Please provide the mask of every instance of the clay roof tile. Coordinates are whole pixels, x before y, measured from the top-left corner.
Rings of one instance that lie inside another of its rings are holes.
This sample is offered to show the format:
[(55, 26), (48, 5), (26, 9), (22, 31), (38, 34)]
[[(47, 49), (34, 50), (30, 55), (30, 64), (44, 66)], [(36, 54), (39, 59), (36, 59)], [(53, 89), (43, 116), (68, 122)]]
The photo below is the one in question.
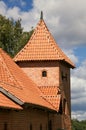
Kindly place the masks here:
[[(41, 97), (41, 92), (34, 82), (30, 79), (29, 78), (13, 61), (10, 57), (11, 56), (8, 56), (0, 47), (0, 87), (7, 92), (8, 92), (21, 101), (21, 102), (26, 103), (33, 104), (35, 105), (44, 107), (52, 110), (56, 110), (53, 106)], [(16, 105), (11, 102), (11, 101), (5, 98), (3, 98), (4, 100), (6, 99), (6, 101), (3, 102), (7, 103), (4, 105), (8, 104), (8, 107), (10, 107), (10, 103), (11, 103), (11, 107), (14, 106), (12, 107), (17, 107)], [(0, 94), (1, 98), (2, 98), (2, 94), (1, 96)]]
[(15, 103), (10, 99), (0, 92), (0, 107), (3, 107), (7, 109), (7, 108), (10, 109), (22, 109), (22, 107)]
[(39, 86), (39, 88), (43, 94), (42, 97), (50, 103), (51, 103), (56, 110), (59, 110), (60, 106), (61, 98), (61, 93), (59, 93), (60, 91), (59, 87), (55, 86)]
[(27, 61), (34, 60), (32, 61), (39, 60), (59, 60), (67, 62), (70, 66), (72, 68), (74, 68), (75, 67), (71, 60), (66, 56), (56, 43), (53, 37), (47, 27), (43, 19), (41, 19), (37, 25), (37, 26), (34, 31), (31, 38), (30, 39), (23, 49), (14, 57), (14, 60), (15, 62), (20, 61)]

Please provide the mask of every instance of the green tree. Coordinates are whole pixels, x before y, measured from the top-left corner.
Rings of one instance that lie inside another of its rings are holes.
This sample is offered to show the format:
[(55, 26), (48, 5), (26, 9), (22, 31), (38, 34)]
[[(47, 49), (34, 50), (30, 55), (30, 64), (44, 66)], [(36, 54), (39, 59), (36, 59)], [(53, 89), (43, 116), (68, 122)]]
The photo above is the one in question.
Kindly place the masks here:
[(11, 32), (12, 32), (12, 25), (13, 21), (11, 21), (8, 19), (7, 19), (4, 17), (0, 15), (0, 47), (2, 47), (5, 51), (9, 52), (10, 48), (11, 50), (11, 45), (13, 36)]
[(12, 19), (7, 18), (4, 16), (0, 15), (0, 47), (4, 49), (9, 55), (13, 57), (27, 42), (30, 38), (33, 32), (33, 28), (30, 32), (23, 32), (23, 28), (21, 26), (21, 19), (19, 19), (16, 21), (15, 21)]
[(17, 52), (22, 49), (29, 40), (33, 32), (33, 28), (31, 31), (27, 32), (23, 32), (22, 37), (20, 39), (20, 46), (19, 44), (18, 48)]
[(18, 53), (18, 49), (21, 43), (20, 42), (21, 37), (22, 39), (23, 30), (21, 26), (21, 19), (17, 21), (14, 23), (13, 29), (13, 33), (14, 37), (13, 36), (14, 48), (14, 55), (17, 51)]
[(78, 121), (77, 119), (73, 119), (72, 122), (72, 130), (86, 130), (86, 120), (82, 121)]

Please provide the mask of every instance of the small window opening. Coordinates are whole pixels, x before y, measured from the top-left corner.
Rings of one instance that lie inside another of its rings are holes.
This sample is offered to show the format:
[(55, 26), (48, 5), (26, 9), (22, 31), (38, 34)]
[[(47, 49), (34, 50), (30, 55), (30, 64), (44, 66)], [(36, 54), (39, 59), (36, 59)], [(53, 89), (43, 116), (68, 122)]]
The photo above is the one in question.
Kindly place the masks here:
[(47, 77), (47, 71), (42, 71), (42, 77)]
[(66, 80), (67, 82), (67, 74), (65, 74), (62, 72), (61, 76), (62, 74), (62, 80)]
[(30, 124), (30, 130), (32, 130), (32, 124)]
[(52, 130), (52, 122), (53, 121), (49, 120), (48, 125), (48, 130)]
[(63, 113), (62, 106), (62, 99), (60, 103), (59, 113), (62, 114)]
[(4, 126), (4, 130), (7, 130), (7, 123), (5, 121)]
[(63, 101), (63, 110), (64, 114), (67, 114), (67, 102), (65, 98)]
[(42, 124), (40, 124), (40, 130), (42, 130)]

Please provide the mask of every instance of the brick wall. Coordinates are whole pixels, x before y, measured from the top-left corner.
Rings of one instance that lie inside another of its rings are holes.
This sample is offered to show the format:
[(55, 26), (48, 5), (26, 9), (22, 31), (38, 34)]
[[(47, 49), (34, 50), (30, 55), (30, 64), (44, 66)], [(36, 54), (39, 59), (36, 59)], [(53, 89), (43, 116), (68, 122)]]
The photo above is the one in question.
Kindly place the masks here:
[[(44, 62), (20, 62), (19, 65), (30, 78), (39, 86), (59, 86), (59, 66), (58, 62), (46, 61)], [(47, 77), (42, 77), (42, 73), (43, 69), (45, 71), (47, 71)]]
[[(70, 83), (70, 70), (67, 65), (61, 64), (60, 65), (60, 85), (62, 90), (63, 90), (65, 98), (66, 98), (68, 106), (68, 112), (67, 113), (71, 115), (71, 96)], [(62, 75), (66, 77), (62, 78)]]
[[(58, 128), (56, 127), (61, 128), (66, 128), (67, 130), (71, 130), (70, 118), (71, 112), (71, 104), (70, 100), (71, 102), (70, 89), (70, 69), (68, 65), (66, 63), (54, 61), (33, 61), (35, 62), (29, 61), (31, 62), (19, 62), (18, 64), (29, 77), (39, 86), (59, 86), (61, 88), (62, 94), (62, 99), (63, 101), (65, 97), (66, 99), (66, 110), (61, 117), (61, 115), (53, 115), (52, 118), (54, 125), (53, 123), (54, 130), (55, 130)], [(42, 77), (42, 72), (43, 70), (47, 71), (47, 77)], [(62, 100), (63, 106), (62, 105), (63, 112), (64, 110), (64, 104)], [(66, 125), (65, 127), (65, 122), (67, 122)], [(64, 77), (65, 75), (65, 78), (62, 78)], [(62, 76), (63, 74), (63, 77)], [(65, 115), (67, 116), (64, 116)], [(67, 118), (64, 118), (65, 117)]]
[(41, 130), (40, 127), (42, 127), (42, 130), (51, 130), (49, 129), (48, 128), (48, 124), (50, 120), (52, 125), (52, 130), (57, 130), (57, 128), (61, 128), (62, 124), (60, 117), (61, 118), (60, 114), (59, 117), (57, 114), (49, 113), (50, 112), (34, 109), (25, 109), (23, 110), (18, 111), (12, 110), (0, 110), (0, 130), (30, 130), (30, 127), (32, 127), (32, 130)]
[[(71, 101), (70, 88), (70, 68), (66, 65), (68, 64), (63, 64), (62, 62), (52, 61), (37, 61), (39, 62), (35, 61), (33, 62), (29, 61), (31, 62), (19, 62), (19, 65), (28, 76), (39, 86), (59, 86), (64, 93), (65, 96), (67, 100), (68, 106), (68, 110), (69, 108), (68, 112), (71, 113), (71, 104), (70, 99)], [(47, 71), (47, 77), (42, 77), (42, 72), (43, 70)], [(62, 74), (63, 72), (63, 76), (66, 76), (66, 78), (62, 79)]]

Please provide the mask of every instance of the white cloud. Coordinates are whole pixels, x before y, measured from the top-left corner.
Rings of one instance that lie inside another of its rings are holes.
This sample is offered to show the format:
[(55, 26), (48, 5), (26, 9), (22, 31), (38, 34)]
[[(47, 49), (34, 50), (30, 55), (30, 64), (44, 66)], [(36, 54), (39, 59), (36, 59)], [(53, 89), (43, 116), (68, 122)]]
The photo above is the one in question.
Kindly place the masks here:
[[(43, 1), (37, 0), (33, 0), (33, 7), (30, 11), (26, 12), (23, 12), (19, 7), (7, 8), (7, 7), (4, 2), (1, 1), (0, 4), (0, 13), (7, 16), (7, 17), (11, 17), (15, 19), (22, 18), (22, 25), (24, 29), (25, 30), (29, 31), (31, 28), (31, 27), (36, 25), (38, 21), (40, 16), (39, 15), (42, 9), (44, 13), (44, 18), (47, 25), (51, 32), (54, 36), (56, 40), (62, 46), (66, 48), (70, 48), (73, 46), (81, 44), (86, 44), (86, 38), (85, 34), (86, 30), (86, 14), (85, 16), (86, 8), (86, 1), (84, 0), (83, 1), (79, 0), (41, 0)], [(22, 5), (24, 5), (26, 4), (25, 1), (21, 0), (20, 1)]]
[(86, 111), (73, 111), (72, 114), (72, 119), (85, 120), (86, 120)]
[(10, 8), (8, 9), (6, 13), (6, 16), (10, 18), (12, 18), (16, 20), (19, 20), (17, 19), (21, 18), (21, 11), (18, 7), (14, 6), (16, 7)]
[(34, 8), (35, 8), (40, 11), (41, 10), (43, 10), (45, 15), (46, 20), (55, 37), (55, 39), (59, 41), (59, 43), (63, 44), (64, 47), (66, 44), (66, 48), (68, 45), (68, 47), (80, 44), (81, 43), (85, 43), (86, 39), (85, 35), (86, 25), (85, 27), (86, 19), (86, 14), (85, 16), (86, 8), (86, 1), (84, 0), (83, 1), (79, 0), (53, 0), (47, 1), (49, 0), (44, 0), (40, 2), (39, 0), (34, 0)]
[(66, 49), (62, 48), (65, 53), (71, 60), (75, 65), (78, 63), (78, 59), (75, 55), (74, 53), (74, 49)]
[(6, 4), (2, 1), (0, 1), (0, 14), (5, 15), (6, 13), (7, 8)]
[(72, 117), (74, 117), (74, 116), (78, 119), (80, 120), (85, 119), (86, 119), (86, 111), (85, 113), (86, 109), (86, 75), (85, 71), (86, 67), (86, 61), (82, 61), (84, 62), (78, 67), (74, 70), (73, 71), (71, 79), (71, 95), (72, 99), (71, 100), (72, 104), (72, 108), (73, 112), (72, 113)]
[(86, 80), (86, 72), (85, 74), (86, 66), (86, 60), (82, 62), (80, 66), (76, 69), (75, 70), (73, 74), (75, 76), (84, 80)]

